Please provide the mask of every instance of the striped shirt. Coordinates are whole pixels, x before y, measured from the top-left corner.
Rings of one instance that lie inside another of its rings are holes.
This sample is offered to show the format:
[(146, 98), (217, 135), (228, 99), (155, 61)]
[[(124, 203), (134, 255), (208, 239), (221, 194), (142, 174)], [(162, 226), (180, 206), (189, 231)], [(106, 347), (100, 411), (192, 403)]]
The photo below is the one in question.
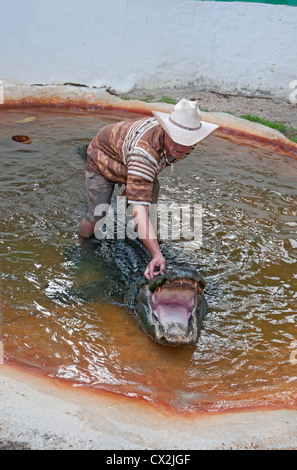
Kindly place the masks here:
[(159, 172), (169, 165), (170, 163), (166, 155), (164, 142), (165, 132), (161, 126), (155, 118), (149, 117), (150, 118), (137, 119), (126, 121), (122, 121), (112, 125), (108, 125), (101, 129), (88, 147), (88, 152), (87, 169), (96, 174), (101, 174), (107, 179), (116, 183), (125, 184), (129, 204), (137, 203), (144, 204), (150, 204), (152, 200), (153, 183)]

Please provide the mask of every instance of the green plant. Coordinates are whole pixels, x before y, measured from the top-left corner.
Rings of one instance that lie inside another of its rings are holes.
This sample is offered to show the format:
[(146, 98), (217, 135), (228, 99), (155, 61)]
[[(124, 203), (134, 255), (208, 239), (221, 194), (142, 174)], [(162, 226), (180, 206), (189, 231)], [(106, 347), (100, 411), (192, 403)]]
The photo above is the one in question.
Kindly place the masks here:
[(255, 122), (262, 124), (266, 126), (277, 130), (283, 134), (290, 140), (293, 142), (297, 143), (297, 128), (295, 128), (291, 126), (288, 128), (285, 124), (284, 122), (271, 121), (260, 117), (248, 114), (246, 115), (240, 115), (240, 117), (246, 119), (250, 121)]
[(170, 99), (172, 98), (166, 96), (162, 96), (162, 98), (156, 101), (170, 104), (177, 104), (178, 101), (174, 99)]
[(261, 118), (261, 117), (248, 114), (249, 115), (240, 115), (240, 117), (251, 121), (254, 122), (256, 122), (275, 129), (281, 132), (285, 132), (287, 129), (286, 125), (282, 122), (276, 122)]

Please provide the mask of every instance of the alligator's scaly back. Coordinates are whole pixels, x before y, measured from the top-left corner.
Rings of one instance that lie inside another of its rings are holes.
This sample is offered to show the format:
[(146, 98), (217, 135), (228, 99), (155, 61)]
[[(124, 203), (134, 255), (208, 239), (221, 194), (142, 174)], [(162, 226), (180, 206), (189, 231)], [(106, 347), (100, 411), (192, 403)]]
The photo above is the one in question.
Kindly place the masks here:
[(205, 281), (196, 270), (181, 266), (172, 266), (163, 275), (157, 276), (150, 280), (146, 280), (143, 273), (150, 259), (150, 255), (140, 240), (98, 240), (94, 238), (85, 241), (80, 245), (70, 247), (65, 254), (66, 261), (71, 261), (71, 266), (85, 270), (96, 268), (101, 281), (93, 282), (70, 289), (47, 290), (47, 294), (53, 299), (60, 302), (89, 302), (103, 300), (110, 302), (114, 301), (127, 306), (137, 320), (141, 328), (155, 341), (159, 343), (174, 346), (186, 345), (190, 346), (195, 344), (198, 340), (203, 318), (207, 311), (207, 305), (204, 295)]

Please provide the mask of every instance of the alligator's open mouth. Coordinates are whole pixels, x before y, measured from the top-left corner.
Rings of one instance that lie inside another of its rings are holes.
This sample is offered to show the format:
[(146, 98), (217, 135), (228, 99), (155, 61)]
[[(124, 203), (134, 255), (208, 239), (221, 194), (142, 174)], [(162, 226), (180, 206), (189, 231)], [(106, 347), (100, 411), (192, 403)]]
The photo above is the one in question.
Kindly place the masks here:
[(150, 310), (152, 323), (155, 325), (156, 336), (160, 338), (162, 337), (167, 344), (193, 344), (197, 341), (197, 337), (199, 333), (198, 317), (197, 312), (201, 304), (201, 296), (203, 290), (198, 283), (188, 279), (180, 279), (169, 282), (168, 279), (161, 287), (157, 287), (153, 292), (148, 293)]

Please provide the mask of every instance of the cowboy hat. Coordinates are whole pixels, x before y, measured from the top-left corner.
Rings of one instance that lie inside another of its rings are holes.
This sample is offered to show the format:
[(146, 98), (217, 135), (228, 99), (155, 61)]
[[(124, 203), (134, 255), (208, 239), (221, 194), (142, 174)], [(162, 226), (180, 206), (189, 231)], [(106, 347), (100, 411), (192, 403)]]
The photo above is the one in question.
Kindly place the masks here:
[(182, 99), (175, 106), (170, 116), (166, 113), (153, 111), (153, 115), (158, 121), (162, 127), (172, 140), (177, 143), (186, 146), (191, 146), (199, 142), (208, 136), (212, 132), (220, 126), (207, 122), (201, 121), (201, 115), (197, 101)]

